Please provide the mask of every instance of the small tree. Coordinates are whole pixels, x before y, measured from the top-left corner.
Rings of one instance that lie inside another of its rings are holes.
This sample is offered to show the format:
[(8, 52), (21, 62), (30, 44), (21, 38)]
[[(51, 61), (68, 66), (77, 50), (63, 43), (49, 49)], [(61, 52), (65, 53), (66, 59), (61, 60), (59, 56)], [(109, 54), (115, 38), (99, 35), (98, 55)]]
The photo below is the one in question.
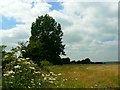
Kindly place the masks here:
[(26, 50), (26, 56), (30, 57), (35, 63), (38, 63), (43, 60), (46, 60), (53, 63), (54, 64), (60, 64), (61, 60), (60, 55), (65, 55), (64, 49), (65, 45), (62, 44), (62, 40), (63, 32), (61, 30), (61, 25), (54, 20), (56, 19), (54, 19), (47, 14), (44, 16), (38, 17), (35, 22), (32, 23), (31, 31), (31, 35), (29, 43)]

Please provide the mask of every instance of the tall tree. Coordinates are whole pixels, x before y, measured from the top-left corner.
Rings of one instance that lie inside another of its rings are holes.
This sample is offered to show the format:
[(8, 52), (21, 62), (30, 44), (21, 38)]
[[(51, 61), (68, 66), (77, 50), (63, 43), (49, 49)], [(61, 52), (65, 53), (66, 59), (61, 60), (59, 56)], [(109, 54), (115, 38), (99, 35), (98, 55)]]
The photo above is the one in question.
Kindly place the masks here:
[(43, 15), (39, 17), (39, 15), (35, 22), (32, 23), (31, 31), (31, 35), (29, 43), (26, 50), (27, 55), (33, 60), (37, 63), (39, 63), (39, 61), (46, 60), (52, 62), (54, 64), (58, 64), (62, 61), (59, 60), (61, 60), (60, 55), (65, 55), (64, 49), (65, 45), (62, 44), (62, 39), (63, 33), (61, 29), (61, 25), (55, 21), (56, 20), (52, 18), (52, 17), (47, 14), (44, 17)]

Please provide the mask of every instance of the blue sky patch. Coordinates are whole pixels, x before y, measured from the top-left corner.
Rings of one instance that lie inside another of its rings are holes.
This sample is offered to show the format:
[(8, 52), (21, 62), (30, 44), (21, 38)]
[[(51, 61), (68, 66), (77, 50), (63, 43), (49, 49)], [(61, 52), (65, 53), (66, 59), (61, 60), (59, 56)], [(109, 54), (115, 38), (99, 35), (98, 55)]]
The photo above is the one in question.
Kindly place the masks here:
[(30, 4), (32, 4), (31, 8), (34, 8), (35, 4), (34, 6), (35, 2), (34, 1)]
[(114, 36), (112, 36), (107, 38), (101, 39), (102, 42), (111, 41), (115, 40), (116, 37)]
[(52, 5), (53, 6), (49, 9), (52, 10), (59, 10), (63, 9), (63, 6), (61, 4), (63, 3), (59, 2), (49, 2), (47, 3)]
[(10, 29), (16, 27), (16, 24), (23, 24), (25, 23), (17, 22), (15, 18), (8, 18), (4, 16), (2, 16), (2, 27), (0, 29), (5, 30)]

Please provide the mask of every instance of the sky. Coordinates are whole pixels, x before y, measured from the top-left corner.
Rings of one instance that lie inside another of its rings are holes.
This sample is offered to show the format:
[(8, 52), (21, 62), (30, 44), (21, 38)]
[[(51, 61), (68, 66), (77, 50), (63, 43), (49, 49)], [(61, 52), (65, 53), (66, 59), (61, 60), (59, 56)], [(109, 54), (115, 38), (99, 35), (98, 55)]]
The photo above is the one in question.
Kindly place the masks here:
[(66, 56), (64, 57), (70, 57), (71, 60), (81, 60), (86, 58), (90, 58), (93, 61), (114, 61), (118, 60), (118, 0), (6, 0), (2, 1), (2, 0), (0, 2), (0, 45), (4, 44), (8, 46), (7, 47), (6, 50), (10, 50), (11, 48), (16, 46), (18, 41), (27, 41), (31, 35), (31, 26), (32, 22), (34, 22), (37, 17), (43, 15), (48, 14), (54, 18), (57, 22), (61, 24), (63, 33), (64, 33), (63, 39), (63, 43), (66, 45), (65, 48)]

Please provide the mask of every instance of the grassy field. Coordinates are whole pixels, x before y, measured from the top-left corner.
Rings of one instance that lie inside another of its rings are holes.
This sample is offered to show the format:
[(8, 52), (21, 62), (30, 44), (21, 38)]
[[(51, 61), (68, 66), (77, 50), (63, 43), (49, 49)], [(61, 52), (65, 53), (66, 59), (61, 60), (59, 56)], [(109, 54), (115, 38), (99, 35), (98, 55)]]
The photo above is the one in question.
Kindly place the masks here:
[(56, 83), (59, 85), (57, 86), (55, 87), (62, 88), (114, 88), (119, 87), (118, 80), (118, 64), (99, 64), (93, 65), (95, 64), (87, 65), (88, 64), (83, 65), (79, 64), (75, 65), (74, 64), (72, 65), (68, 65), (56, 66), (58, 65), (54, 66), (48, 66), (47, 68), (51, 71), (55, 73), (58, 73), (58, 77)]

